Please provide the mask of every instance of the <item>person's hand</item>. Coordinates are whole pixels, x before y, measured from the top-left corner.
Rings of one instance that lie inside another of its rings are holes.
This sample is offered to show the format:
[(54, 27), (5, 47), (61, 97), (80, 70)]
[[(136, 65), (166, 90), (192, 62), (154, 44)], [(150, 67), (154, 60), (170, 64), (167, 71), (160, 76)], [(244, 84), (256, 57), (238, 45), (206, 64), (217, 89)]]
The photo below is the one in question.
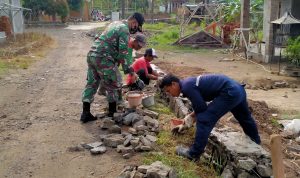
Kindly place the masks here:
[(182, 125), (179, 125), (175, 127), (171, 130), (172, 134), (176, 136), (180, 134), (183, 134), (186, 129), (187, 131), (188, 127), (184, 124), (180, 124)]
[(131, 78), (131, 83), (135, 83), (138, 79), (138, 75), (135, 73), (131, 74), (132, 77)]
[(194, 119), (191, 115), (190, 113), (189, 115), (185, 116), (184, 120), (184, 124), (186, 125), (187, 128), (193, 127), (192, 126), (194, 122)]

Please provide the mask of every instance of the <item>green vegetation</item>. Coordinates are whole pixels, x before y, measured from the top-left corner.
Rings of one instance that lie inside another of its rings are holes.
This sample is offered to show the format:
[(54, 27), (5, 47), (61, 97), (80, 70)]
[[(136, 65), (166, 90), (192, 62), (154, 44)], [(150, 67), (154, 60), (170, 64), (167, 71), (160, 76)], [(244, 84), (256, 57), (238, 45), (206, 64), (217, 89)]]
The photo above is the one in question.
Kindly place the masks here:
[(195, 129), (191, 129), (183, 135), (177, 136), (172, 136), (171, 131), (170, 120), (175, 117), (168, 107), (166, 107), (166, 103), (156, 95), (155, 97), (156, 105), (149, 109), (156, 111), (160, 113), (159, 118), (161, 125), (163, 125), (163, 130), (159, 133), (157, 143), (156, 152), (152, 152), (144, 154), (143, 161), (144, 164), (150, 164), (156, 161), (160, 161), (165, 164), (175, 168), (179, 178), (197, 178), (201, 177), (206, 178), (215, 178), (216, 174), (213, 168), (203, 160), (195, 163), (188, 160), (175, 154), (175, 147), (178, 145), (190, 145), (193, 141)]
[(292, 39), (292, 38), (288, 40), (288, 44), (286, 49), (285, 52), (285, 56), (287, 57), (291, 64), (293, 64), (299, 67), (300, 67), (300, 37), (299, 35), (296, 39)]
[(81, 7), (82, 9), (83, 4), (83, 0), (67, 0), (68, 4), (70, 9), (76, 11), (80, 11)]
[[(145, 24), (143, 27), (144, 31), (145, 29), (146, 34), (149, 34), (147, 41), (149, 46), (160, 50), (171, 50), (174, 52), (178, 51), (193, 52), (200, 52), (198, 51), (204, 52), (208, 50), (204, 49), (197, 49), (190, 47), (185, 46), (173, 45), (179, 38), (180, 25), (175, 25), (159, 22), (161, 23), (153, 24)], [(200, 30), (200, 26), (195, 23), (191, 23), (188, 27), (186, 31), (187, 34), (191, 34), (196, 32)]]
[(38, 16), (37, 15), (42, 13), (43, 12), (48, 15), (51, 16), (55, 16), (56, 14), (62, 17), (63, 22), (64, 20), (67, 16), (69, 12), (69, 8), (67, 3), (66, 0), (42, 0), (44, 1), (38, 0), (25, 0), (21, 3), (23, 3), (23, 7), (27, 8), (32, 9), (33, 14), (36, 14), (32, 17), (37, 19), (32, 19), (34, 20), (38, 20)]
[(44, 50), (44, 49), (49, 48), (49, 47), (53, 42), (53, 40), (49, 37), (44, 34), (34, 33), (23, 33), (25, 34), (20, 34), (16, 36), (16, 40), (11, 40), (13, 39), (8, 40), (5, 44), (1, 46), (0, 51), (0, 72), (1, 74), (5, 73), (8, 69), (13, 68), (18, 68), (27, 69), (31, 63), (35, 61), (38, 57), (43, 56)]

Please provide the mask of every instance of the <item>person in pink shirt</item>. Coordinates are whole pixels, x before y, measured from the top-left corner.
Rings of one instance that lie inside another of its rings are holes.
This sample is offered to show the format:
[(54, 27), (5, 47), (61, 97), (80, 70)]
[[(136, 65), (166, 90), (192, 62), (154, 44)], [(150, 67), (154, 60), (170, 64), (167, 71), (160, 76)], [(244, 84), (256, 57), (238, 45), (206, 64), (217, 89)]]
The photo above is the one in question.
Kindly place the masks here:
[[(137, 59), (131, 66), (136, 74), (138, 75), (139, 79), (143, 81), (145, 85), (149, 85), (151, 79), (152, 80), (157, 80), (158, 78), (158, 73), (152, 69), (150, 63), (154, 58), (158, 58), (157, 57), (155, 49), (151, 48), (147, 49), (146, 50), (143, 57)], [(136, 81), (136, 79), (129, 75), (127, 75), (127, 79), (126, 81), (128, 86), (130, 90), (141, 90), (137, 84)]]

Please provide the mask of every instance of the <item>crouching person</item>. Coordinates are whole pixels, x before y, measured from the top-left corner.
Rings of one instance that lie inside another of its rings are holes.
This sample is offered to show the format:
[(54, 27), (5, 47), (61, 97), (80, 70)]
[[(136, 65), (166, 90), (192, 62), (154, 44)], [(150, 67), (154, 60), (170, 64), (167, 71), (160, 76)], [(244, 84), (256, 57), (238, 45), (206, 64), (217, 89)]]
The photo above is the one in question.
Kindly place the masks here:
[[(249, 136), (252, 140), (258, 144), (261, 143), (256, 124), (250, 113), (247, 102), (246, 93), (244, 87), (237, 82), (227, 76), (214, 74), (198, 76), (199, 77), (191, 77), (181, 80), (177, 77), (171, 74), (167, 74), (162, 80), (159, 87), (174, 97), (178, 97), (181, 93), (191, 101), (194, 112), (191, 113), (184, 118), (184, 124), (177, 126), (172, 131), (174, 135), (180, 133), (192, 126), (193, 122), (196, 122), (196, 130), (194, 144), (189, 148), (182, 147), (180, 146), (176, 148), (176, 153), (179, 155), (195, 161), (199, 159), (200, 155), (204, 152), (204, 149), (208, 141), (209, 135), (219, 119), (228, 112), (230, 111), (238, 121), (242, 128), (245, 134)], [(205, 102), (212, 101), (207, 105)]]

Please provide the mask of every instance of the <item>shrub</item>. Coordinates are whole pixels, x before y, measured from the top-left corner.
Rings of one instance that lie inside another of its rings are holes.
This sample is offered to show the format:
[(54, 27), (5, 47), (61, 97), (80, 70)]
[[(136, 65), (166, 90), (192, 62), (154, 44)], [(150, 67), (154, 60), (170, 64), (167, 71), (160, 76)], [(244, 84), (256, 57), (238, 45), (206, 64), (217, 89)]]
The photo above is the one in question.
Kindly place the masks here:
[(292, 39), (292, 38), (288, 40), (287, 47), (285, 51), (285, 55), (291, 63), (299, 67), (300, 65), (300, 36), (296, 37), (298, 38)]

